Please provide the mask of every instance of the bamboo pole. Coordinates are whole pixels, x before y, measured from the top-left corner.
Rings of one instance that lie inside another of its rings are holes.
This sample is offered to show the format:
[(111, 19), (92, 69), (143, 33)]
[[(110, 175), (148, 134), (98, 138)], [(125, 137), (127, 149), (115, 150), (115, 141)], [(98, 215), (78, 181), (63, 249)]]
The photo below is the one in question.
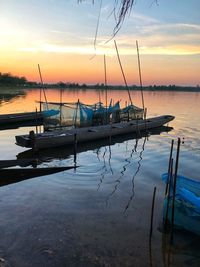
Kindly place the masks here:
[(131, 103), (131, 105), (133, 105), (129, 89), (128, 90), (128, 86), (125, 75), (122, 65), (119, 54), (116, 41), (114, 40), (115, 47), (117, 54), (118, 60), (120, 67), (121, 71), (124, 81), (124, 82), (126, 86), (126, 88), (128, 92), (129, 99)]
[[(46, 94), (44, 89), (44, 85), (41, 72), (40, 66), (38, 63), (38, 68), (40, 79), (42, 86), (42, 88), (45, 100), (47, 107), (48, 110), (48, 104)], [(40, 113), (41, 111), (41, 102), (42, 94), (40, 89)]]
[(60, 128), (62, 124), (62, 93), (63, 93), (61, 88), (60, 93)]
[(168, 219), (169, 205), (171, 193), (171, 186), (173, 179), (173, 158), (171, 158), (170, 169), (169, 179), (168, 183), (169, 181), (169, 186), (167, 192), (167, 202), (166, 211), (164, 225), (164, 229), (166, 232), (168, 224), (169, 220)]
[(106, 125), (108, 121), (107, 115), (108, 117), (108, 105), (107, 101), (108, 103), (107, 94), (107, 72), (106, 61), (106, 57), (104, 54), (104, 72), (105, 86), (105, 95), (106, 109)]
[(169, 158), (168, 169), (168, 174), (166, 184), (165, 195), (166, 197), (167, 193), (169, 185), (169, 179), (170, 175), (171, 163), (172, 156), (174, 143), (174, 139), (172, 139), (171, 144), (170, 154)]
[(77, 153), (77, 133), (75, 133), (74, 136), (74, 161), (76, 167)]
[(175, 169), (174, 177), (173, 192), (172, 205), (172, 209), (171, 226), (171, 232), (170, 241), (171, 245), (173, 243), (173, 239), (174, 225), (174, 220), (175, 208), (175, 204), (176, 188), (176, 184), (178, 168), (179, 158), (180, 149), (180, 145), (181, 141), (179, 137), (178, 139), (177, 148), (176, 160)]
[(154, 187), (153, 197), (152, 200), (151, 215), (151, 222), (150, 227), (149, 240), (151, 241), (152, 234), (153, 228), (153, 223), (154, 209), (155, 199), (156, 191), (156, 187)]
[(137, 55), (138, 61), (138, 67), (139, 75), (140, 87), (142, 99), (143, 113), (143, 117), (145, 120), (145, 106), (144, 101), (143, 90), (142, 77), (141, 70), (140, 57), (139, 50), (138, 41), (136, 40)]
[(38, 112), (36, 107), (36, 134), (38, 134), (38, 124), (37, 126), (38, 122)]

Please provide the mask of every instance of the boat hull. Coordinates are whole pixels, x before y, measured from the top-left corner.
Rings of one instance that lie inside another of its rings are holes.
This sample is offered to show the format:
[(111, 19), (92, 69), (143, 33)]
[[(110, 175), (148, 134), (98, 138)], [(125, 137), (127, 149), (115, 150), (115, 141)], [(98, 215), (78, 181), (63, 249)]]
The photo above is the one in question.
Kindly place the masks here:
[(133, 120), (128, 122), (124, 122), (105, 125), (94, 126), (90, 127), (78, 128), (75, 129), (49, 132), (47, 132), (40, 134), (35, 134), (31, 137), (30, 135), (24, 135), (16, 136), (16, 144), (20, 146), (32, 148), (37, 150), (52, 147), (56, 147), (66, 145), (70, 145), (76, 142), (78, 143), (91, 141), (108, 137), (112, 136), (121, 135), (133, 132), (137, 132), (144, 131), (162, 126), (174, 119), (174, 117), (169, 115), (165, 115), (144, 120)]

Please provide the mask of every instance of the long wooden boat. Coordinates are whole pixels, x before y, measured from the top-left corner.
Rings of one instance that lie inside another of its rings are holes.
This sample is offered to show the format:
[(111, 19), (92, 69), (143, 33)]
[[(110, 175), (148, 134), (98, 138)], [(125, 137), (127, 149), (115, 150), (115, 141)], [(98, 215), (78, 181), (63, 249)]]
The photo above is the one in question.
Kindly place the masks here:
[(37, 177), (42, 176), (48, 175), (64, 171), (74, 168), (77, 168), (74, 166), (68, 166), (66, 167), (59, 167), (31, 168), (22, 168), (0, 169), (0, 186), (2, 186), (10, 184), (19, 182), (25, 180)]
[(47, 148), (73, 144), (75, 142), (86, 142), (100, 139), (108, 137), (113, 136), (121, 135), (133, 132), (147, 131), (147, 130), (159, 127), (173, 120), (175, 116), (167, 115), (155, 117), (144, 120), (133, 120), (125, 122), (122, 122), (104, 125), (86, 127), (80, 128), (76, 128), (68, 130), (59, 130), (51, 132), (45, 132), (40, 134), (36, 134), (32, 131), (27, 135), (21, 135), (15, 136), (17, 145), (24, 147), (32, 148), (36, 150)]
[(35, 121), (35, 122), (43, 120), (46, 117), (55, 116), (53, 115), (58, 114), (58, 111), (52, 110), (46, 110), (48, 111), (34, 112), (28, 112), (20, 113), (6, 114), (0, 115), (0, 125), (4, 125), (22, 122), (26, 122)]
[[(122, 135), (111, 136), (113, 138), (104, 138), (95, 140), (88, 142), (83, 142), (78, 144), (75, 152), (74, 144), (68, 145), (66, 150), (66, 146), (54, 147), (43, 149), (36, 151), (33, 149), (24, 150), (24, 151), (17, 154), (16, 156), (17, 160), (15, 161), (21, 164), (19, 166), (23, 166), (22, 164), (28, 164), (28, 160), (30, 159), (30, 165), (34, 166), (35, 163), (41, 164), (43, 162), (50, 162), (55, 159), (60, 159), (58, 160), (66, 159), (75, 153), (80, 153), (91, 150), (97, 150), (105, 146), (111, 146), (117, 143), (122, 143), (128, 140), (138, 140), (144, 137), (149, 137), (153, 135), (159, 135), (164, 132), (168, 132), (174, 129), (173, 127), (165, 126), (161, 126), (156, 128), (138, 133), (129, 133)], [(4, 164), (6, 163), (1, 163)]]

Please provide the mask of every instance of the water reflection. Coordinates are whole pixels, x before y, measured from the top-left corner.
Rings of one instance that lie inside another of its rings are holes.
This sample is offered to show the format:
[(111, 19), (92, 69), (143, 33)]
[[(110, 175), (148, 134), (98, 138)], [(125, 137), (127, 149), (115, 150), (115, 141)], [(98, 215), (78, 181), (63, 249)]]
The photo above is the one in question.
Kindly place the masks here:
[[(199, 177), (199, 142), (199, 118), (200, 106), (198, 105), (200, 94), (167, 92), (145, 92), (147, 106), (150, 116), (165, 114), (173, 114), (177, 118), (170, 124), (175, 129), (168, 134), (162, 132), (158, 135), (150, 134), (149, 142), (147, 137), (144, 146), (144, 152), (141, 154), (145, 136), (139, 137), (130, 134), (126, 139), (120, 137), (116, 140), (103, 140), (89, 144), (77, 145), (77, 164), (82, 166), (76, 172), (72, 171), (60, 173), (44, 178), (33, 179), (16, 184), (0, 187), (0, 208), (1, 212), (0, 229), (0, 258), (4, 258), (8, 264), (19, 266), (36, 266), (40, 263), (45, 266), (125, 266), (175, 266), (200, 266), (199, 259), (199, 239), (190, 237), (185, 233), (175, 234), (174, 246), (170, 248), (167, 244), (162, 243), (163, 235), (156, 229), (161, 218), (164, 189), (160, 176), (167, 168), (166, 164), (171, 138), (175, 136), (185, 137), (185, 145), (181, 152), (180, 172)], [(30, 129), (22, 129), (0, 132), (2, 159), (13, 159), (16, 155), (20, 159), (37, 159), (37, 167), (65, 166), (73, 163), (74, 148), (66, 147), (46, 150), (35, 153), (14, 145), (14, 135), (27, 133)], [(148, 234), (150, 218), (149, 212), (152, 195), (152, 188), (155, 184), (157, 188), (157, 199), (155, 211), (154, 230), (152, 240), (151, 255), (149, 255)], [(76, 101), (79, 97), (83, 102), (87, 102), (89, 92), (65, 91), (63, 101)], [(35, 110), (35, 100), (39, 91), (30, 90), (24, 100), (23, 111), (30, 111)], [(23, 100), (19, 98), (10, 105), (1, 106), (3, 113), (22, 109)], [(108, 92), (113, 99), (124, 98), (125, 92)], [(59, 101), (59, 92), (53, 91), (48, 93), (48, 100), (56, 101), (56, 93)], [(140, 94), (136, 92), (136, 104), (140, 105)], [(95, 102), (94, 98), (90, 101)], [(94, 92), (90, 93), (94, 96)]]
[(174, 266), (175, 257), (179, 256), (179, 266), (200, 266), (200, 262), (199, 247), (200, 237), (192, 234), (186, 231), (181, 231), (177, 230), (175, 231), (174, 240), (174, 244), (170, 246), (170, 235), (168, 234), (162, 234), (162, 255), (163, 263), (164, 267), (167, 267)]
[(23, 97), (27, 94), (26, 93), (23, 89), (19, 88), (18, 89), (14, 88), (0, 88), (0, 108), (5, 105), (7, 105), (11, 103), (16, 101), (18, 98)]
[[(139, 160), (137, 162), (137, 167), (135, 172), (133, 176), (131, 181), (132, 183), (132, 193), (124, 210), (124, 214), (127, 211), (134, 197), (134, 181), (136, 177), (139, 172), (141, 167), (141, 163), (143, 158), (142, 156), (145, 149), (145, 145), (147, 138), (145, 135), (144, 140), (142, 146), (142, 148), (139, 154)], [(133, 151), (137, 152), (138, 139), (137, 141)], [(132, 155), (131, 156), (132, 158)]]

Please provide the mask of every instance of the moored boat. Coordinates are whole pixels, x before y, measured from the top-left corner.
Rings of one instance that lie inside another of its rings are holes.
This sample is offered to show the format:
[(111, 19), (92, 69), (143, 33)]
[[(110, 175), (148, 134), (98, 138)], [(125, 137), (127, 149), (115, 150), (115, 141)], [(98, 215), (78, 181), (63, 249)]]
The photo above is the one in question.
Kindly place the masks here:
[(92, 126), (76, 128), (67, 129), (63, 130), (58, 130), (50, 132), (46, 132), (37, 134), (32, 131), (26, 135), (20, 135), (16, 136), (16, 144), (20, 146), (25, 147), (32, 148), (37, 150), (47, 148), (73, 144), (75, 142), (86, 142), (96, 140), (113, 136), (121, 135), (133, 132), (137, 132), (144, 131), (162, 126), (174, 119), (174, 116), (169, 115), (160, 116), (146, 119), (138, 119), (107, 124)]

